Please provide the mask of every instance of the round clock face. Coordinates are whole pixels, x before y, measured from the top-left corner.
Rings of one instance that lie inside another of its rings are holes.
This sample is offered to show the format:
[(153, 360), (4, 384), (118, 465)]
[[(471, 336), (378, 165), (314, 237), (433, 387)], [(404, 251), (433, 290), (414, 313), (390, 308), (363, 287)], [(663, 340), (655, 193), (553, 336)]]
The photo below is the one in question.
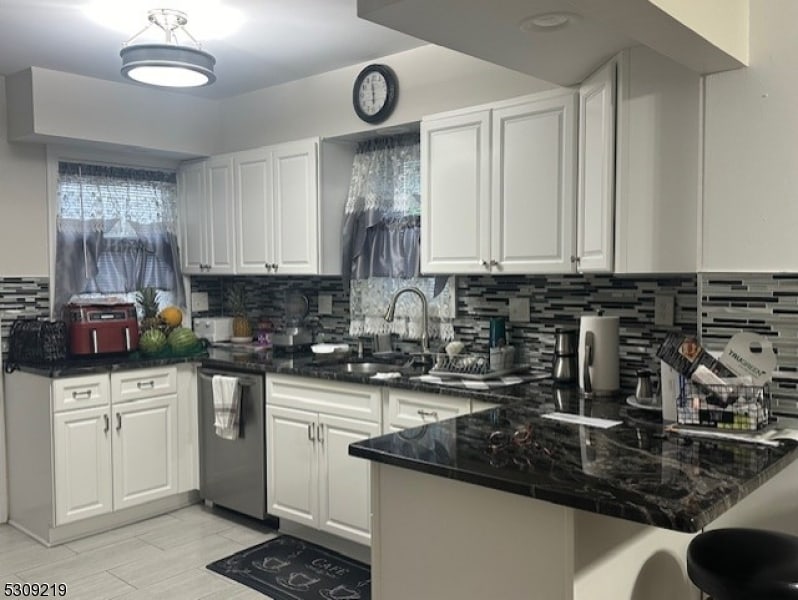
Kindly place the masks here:
[(358, 116), (363, 120), (370, 123), (377, 123), (387, 119), (393, 110), (396, 100), (397, 84), (395, 75), (389, 68), (383, 65), (370, 65), (362, 70), (356, 79), (353, 91), (353, 105)]

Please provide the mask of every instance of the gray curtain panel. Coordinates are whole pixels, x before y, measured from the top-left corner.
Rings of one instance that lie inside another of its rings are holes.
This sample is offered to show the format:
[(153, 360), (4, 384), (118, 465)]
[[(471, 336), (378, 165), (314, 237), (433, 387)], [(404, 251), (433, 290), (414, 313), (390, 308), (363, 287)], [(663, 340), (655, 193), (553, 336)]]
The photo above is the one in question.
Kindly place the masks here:
[(170, 291), (176, 303), (185, 307), (185, 296), (179, 258), (176, 206), (176, 178), (174, 173), (98, 165), (59, 163), (57, 232), (56, 237), (56, 267), (54, 297), (56, 315), (75, 296), (83, 294), (125, 294), (147, 286)]

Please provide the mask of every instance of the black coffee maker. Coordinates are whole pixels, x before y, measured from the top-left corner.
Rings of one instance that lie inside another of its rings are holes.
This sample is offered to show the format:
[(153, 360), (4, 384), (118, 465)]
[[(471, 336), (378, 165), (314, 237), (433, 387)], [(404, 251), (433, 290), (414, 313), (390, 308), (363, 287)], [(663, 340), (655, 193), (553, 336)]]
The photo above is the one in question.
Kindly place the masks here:
[(577, 340), (578, 330), (571, 328), (558, 328), (555, 332), (555, 344), (554, 355), (552, 365), (552, 378), (555, 384), (571, 384), (576, 383), (578, 374), (577, 357)]

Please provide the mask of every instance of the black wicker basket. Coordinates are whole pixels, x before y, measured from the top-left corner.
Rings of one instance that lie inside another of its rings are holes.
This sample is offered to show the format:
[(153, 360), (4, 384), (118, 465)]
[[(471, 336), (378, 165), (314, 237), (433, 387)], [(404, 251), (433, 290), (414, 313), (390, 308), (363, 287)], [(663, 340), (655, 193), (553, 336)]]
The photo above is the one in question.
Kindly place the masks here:
[(26, 318), (18, 318), (12, 323), (9, 334), (7, 359), (5, 363), (5, 372), (10, 373), (21, 364), (29, 364), (52, 363), (66, 358), (68, 345), (66, 322), (59, 320), (54, 321)]

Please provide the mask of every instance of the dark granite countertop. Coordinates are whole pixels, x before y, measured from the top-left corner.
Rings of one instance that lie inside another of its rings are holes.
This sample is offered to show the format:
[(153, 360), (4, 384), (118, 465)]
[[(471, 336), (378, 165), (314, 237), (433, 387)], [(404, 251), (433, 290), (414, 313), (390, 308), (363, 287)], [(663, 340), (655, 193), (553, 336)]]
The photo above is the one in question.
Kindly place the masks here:
[[(525, 386), (537, 388), (538, 402), (530, 399), (481, 412), (370, 439), (350, 445), (350, 454), (382, 463), (449, 478), (596, 513), (683, 532), (697, 532), (757, 488), (798, 457), (798, 444), (784, 441), (778, 448), (741, 442), (692, 438), (665, 432), (657, 413), (644, 412), (627, 406), (621, 397), (582, 401), (573, 390), (559, 398), (557, 407), (550, 401), (551, 391), (542, 386)], [(608, 430), (542, 419), (541, 415), (555, 410), (624, 421)], [(494, 443), (510, 442), (502, 447), (491, 447), (492, 432)]]
[(146, 356), (136, 351), (129, 354), (117, 354), (83, 358), (70, 358), (60, 361), (45, 363), (19, 364), (14, 368), (19, 371), (47, 377), (54, 378), (105, 373), (109, 372), (165, 366), (175, 364), (191, 362), (200, 362), (207, 353), (202, 353), (189, 356), (166, 356), (158, 357)]

